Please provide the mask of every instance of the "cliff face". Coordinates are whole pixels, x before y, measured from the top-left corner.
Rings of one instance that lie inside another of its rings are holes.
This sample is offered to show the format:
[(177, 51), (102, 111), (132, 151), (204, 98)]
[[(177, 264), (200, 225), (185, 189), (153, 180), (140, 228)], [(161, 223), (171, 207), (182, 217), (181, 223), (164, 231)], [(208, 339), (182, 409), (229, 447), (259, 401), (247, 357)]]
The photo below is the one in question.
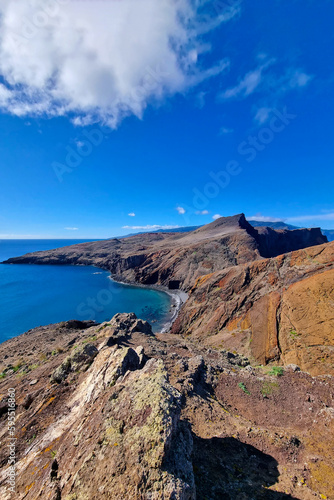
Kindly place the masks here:
[[(333, 498), (334, 383), (331, 377), (314, 378), (290, 365), (278, 375), (264, 367), (252, 368), (246, 358), (220, 349), (210, 350), (200, 342), (168, 334), (154, 336), (148, 324), (139, 320), (132, 314), (118, 314), (110, 322), (99, 325), (74, 321), (38, 328), (0, 345), (1, 375), (0, 384), (0, 431), (1, 443), (7, 440), (7, 388), (16, 389), (16, 468), (17, 472), (15, 498), (19, 500), (89, 500), (94, 499), (175, 500), (257, 498), (276, 500), (292, 498), (303, 500)], [(0, 495), (2, 500), (10, 500), (14, 495), (7, 489), (8, 467), (7, 446), (0, 446)]]
[(56, 250), (35, 253), (7, 260), (8, 263), (13, 263), (94, 265), (108, 270), (119, 279), (145, 284), (158, 284), (168, 286), (170, 281), (179, 282), (182, 289), (189, 290), (199, 276), (218, 271), (230, 266), (234, 266), (259, 259), (266, 255), (272, 256), (284, 251), (296, 249), (325, 242), (325, 238), (320, 236), (316, 230), (285, 231), (275, 231), (271, 230), (266, 233), (261, 230), (257, 231), (246, 220), (243, 213), (232, 217), (221, 218), (190, 233), (158, 233), (144, 234), (126, 238), (79, 244)]
[(262, 256), (268, 258), (273, 257), (296, 250), (297, 250), (328, 242), (326, 237), (321, 232), (320, 228), (288, 230), (276, 230), (269, 227), (254, 228), (258, 231), (257, 240), (259, 244), (259, 250)]
[(329, 373), (334, 375), (334, 320), (333, 315), (334, 293), (334, 244), (330, 243), (243, 265), (236, 266), (199, 278), (190, 292), (189, 298), (173, 327), (173, 331), (202, 340), (206, 345), (223, 347), (247, 354), (261, 364), (274, 360), (282, 364), (294, 363), (312, 374)]

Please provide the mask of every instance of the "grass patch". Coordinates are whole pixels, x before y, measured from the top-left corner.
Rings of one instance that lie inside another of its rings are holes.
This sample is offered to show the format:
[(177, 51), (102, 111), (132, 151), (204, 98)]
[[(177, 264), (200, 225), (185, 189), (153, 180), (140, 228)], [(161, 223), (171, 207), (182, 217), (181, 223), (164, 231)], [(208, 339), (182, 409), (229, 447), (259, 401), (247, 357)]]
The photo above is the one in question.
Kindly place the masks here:
[(105, 328), (111, 326), (111, 323), (106, 323), (106, 324), (102, 326), (99, 328), (98, 328), (97, 332), (99, 332), (103, 330)]
[(264, 398), (267, 397), (273, 393), (279, 386), (278, 384), (279, 383), (266, 381), (263, 385), (261, 389), (261, 393)]
[(6, 373), (5, 372), (1, 372), (0, 375), (0, 379), (4, 379), (6, 377)]
[(244, 383), (240, 382), (238, 385), (238, 387), (242, 389), (244, 393), (245, 393), (249, 395), (251, 394), (246, 387)]
[(22, 366), (24, 364), (21, 362), (18, 363), (12, 368), (15, 374)]
[(97, 336), (95, 335), (93, 336), (88, 338), (83, 341), (82, 344), (87, 344), (85, 343), (93, 342), (97, 340)]
[(274, 365), (268, 373), (269, 375), (274, 376), (282, 376), (284, 372), (284, 371), (283, 367), (275, 366)]
[(39, 365), (36, 363), (28, 366), (28, 370), (29, 372), (35, 370), (37, 368), (38, 368)]

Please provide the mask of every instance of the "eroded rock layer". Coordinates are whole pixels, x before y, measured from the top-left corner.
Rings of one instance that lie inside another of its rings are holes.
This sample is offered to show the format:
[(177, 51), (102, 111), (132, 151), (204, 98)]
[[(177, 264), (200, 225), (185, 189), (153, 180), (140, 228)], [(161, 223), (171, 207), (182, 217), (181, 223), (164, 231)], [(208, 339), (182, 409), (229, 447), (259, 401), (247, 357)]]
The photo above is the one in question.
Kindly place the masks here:
[(205, 345), (221, 347), (246, 354), (262, 364), (274, 360), (284, 364), (294, 363), (312, 374), (334, 374), (334, 244), (330, 243), (286, 254), (270, 259), (266, 259), (243, 265), (236, 266), (198, 278), (190, 293), (188, 301), (173, 326), (173, 332), (201, 338)]

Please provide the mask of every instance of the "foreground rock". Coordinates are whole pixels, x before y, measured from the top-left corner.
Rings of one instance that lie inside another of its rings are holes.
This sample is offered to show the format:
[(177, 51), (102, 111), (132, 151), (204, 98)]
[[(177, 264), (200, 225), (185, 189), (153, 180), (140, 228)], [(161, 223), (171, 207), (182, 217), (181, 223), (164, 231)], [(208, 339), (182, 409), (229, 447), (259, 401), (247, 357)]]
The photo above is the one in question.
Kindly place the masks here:
[[(153, 335), (132, 315), (116, 315), (109, 323), (76, 329), (65, 323), (37, 329), (0, 345), (1, 370), (5, 374), (0, 381), (1, 444), (7, 441), (7, 391), (10, 386), (16, 389), (16, 453), (17, 465), (16, 498), (29, 500), (44, 499), (78, 500), (85, 499), (190, 500), (195, 499), (277, 499), (292, 498), (307, 500), (334, 497), (333, 481), (334, 387), (333, 377), (311, 377), (294, 366), (284, 369), (251, 367), (247, 358), (225, 351), (203, 348), (202, 343), (169, 334)], [(6, 446), (1, 446), (0, 497), (5, 500), (13, 497), (6, 487), (8, 471)], [(52, 380), (52, 376), (68, 358), (71, 368), (61, 380)], [(111, 331), (116, 332), (112, 345), (108, 345)], [(55, 344), (58, 348), (51, 350), (49, 346)], [(73, 360), (78, 364), (72, 369)]]

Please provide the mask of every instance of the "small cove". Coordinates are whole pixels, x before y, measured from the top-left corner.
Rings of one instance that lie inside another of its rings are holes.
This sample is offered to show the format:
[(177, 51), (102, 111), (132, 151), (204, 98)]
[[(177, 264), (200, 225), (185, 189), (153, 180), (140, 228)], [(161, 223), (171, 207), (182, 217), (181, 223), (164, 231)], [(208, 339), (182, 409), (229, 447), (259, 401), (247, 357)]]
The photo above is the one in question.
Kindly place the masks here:
[[(74, 319), (83, 320), (94, 320), (98, 322), (108, 321), (116, 312), (133, 312), (139, 317), (150, 322), (154, 331), (159, 331), (163, 329), (170, 316), (173, 299), (169, 294), (159, 290), (114, 282), (110, 277), (110, 272), (90, 266), (60, 266), (10, 265), (0, 264), (0, 342), (38, 326)], [(1, 240), (0, 245), (0, 261), (29, 252), (50, 249), (79, 242), (78, 241), (50, 240), (9, 241)]]

